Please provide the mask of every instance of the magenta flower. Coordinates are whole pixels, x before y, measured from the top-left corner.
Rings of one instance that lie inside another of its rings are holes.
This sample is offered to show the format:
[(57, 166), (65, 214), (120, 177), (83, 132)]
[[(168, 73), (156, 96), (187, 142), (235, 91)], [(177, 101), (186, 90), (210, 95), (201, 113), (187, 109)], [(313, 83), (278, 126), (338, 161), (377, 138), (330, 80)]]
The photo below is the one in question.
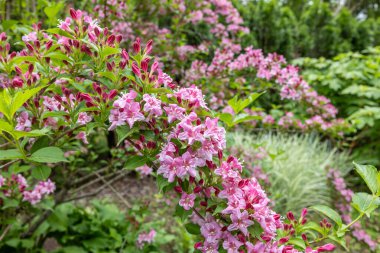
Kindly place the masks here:
[(31, 126), (32, 125), (30, 119), (29, 121), (29, 116), (27, 112), (26, 111), (22, 111), (24, 112), (21, 112), (19, 116), (18, 116), (16, 120), (17, 120), (17, 124), (15, 129), (19, 131), (29, 131)]
[(146, 102), (144, 106), (144, 110), (156, 116), (160, 116), (162, 115), (161, 102), (160, 100), (150, 95), (146, 94), (143, 95), (143, 100)]
[(237, 210), (230, 215), (230, 216), (232, 223), (232, 224), (228, 226), (228, 230), (231, 231), (236, 230), (240, 230), (243, 234), (247, 236), (248, 234), (248, 232), (247, 227), (255, 223), (250, 219), (247, 211), (245, 209), (242, 213), (238, 210)]
[(223, 244), (223, 248), (229, 253), (239, 253), (239, 251), (238, 249), (244, 244), (241, 242), (233, 236), (232, 235), (228, 235), (226, 240), (224, 240)]
[(183, 207), (186, 210), (190, 210), (194, 205), (194, 201), (196, 197), (195, 194), (188, 194), (184, 192), (183, 191), (181, 198), (179, 202), (179, 205)]

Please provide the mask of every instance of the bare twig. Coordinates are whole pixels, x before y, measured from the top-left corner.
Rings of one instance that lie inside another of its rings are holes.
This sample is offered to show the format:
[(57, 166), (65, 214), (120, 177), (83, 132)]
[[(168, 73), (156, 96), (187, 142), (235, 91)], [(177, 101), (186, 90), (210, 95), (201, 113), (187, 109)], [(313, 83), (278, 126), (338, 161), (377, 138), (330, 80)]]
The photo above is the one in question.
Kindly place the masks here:
[(12, 225), (13, 224), (8, 224), (6, 228), (4, 230), (0, 237), (0, 240), (1, 242), (10, 229)]

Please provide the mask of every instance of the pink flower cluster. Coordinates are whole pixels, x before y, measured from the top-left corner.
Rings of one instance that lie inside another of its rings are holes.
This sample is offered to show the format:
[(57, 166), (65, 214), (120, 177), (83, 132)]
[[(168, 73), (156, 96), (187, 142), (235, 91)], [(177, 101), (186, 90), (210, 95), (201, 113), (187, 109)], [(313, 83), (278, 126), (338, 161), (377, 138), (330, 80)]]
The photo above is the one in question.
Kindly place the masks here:
[(23, 197), (23, 201), (29, 202), (33, 205), (39, 203), (43, 197), (52, 193), (55, 191), (55, 184), (49, 179), (46, 181), (41, 181), (36, 184), (32, 190), (27, 190), (28, 186), (27, 180), (20, 174), (12, 175), (11, 178), (7, 179), (0, 175), (0, 187), (4, 193), (5, 196), (9, 197), (13, 196), (19, 192)]
[[(335, 169), (330, 169), (328, 175), (334, 187), (339, 194), (342, 200), (341, 202), (337, 202), (336, 206), (342, 214), (342, 218), (346, 223), (350, 223), (352, 220), (350, 214), (352, 210), (350, 203), (352, 199), (353, 194), (354, 194), (352, 190), (348, 189), (348, 188), (344, 179), (341, 175), (339, 171)], [(376, 241), (373, 240), (361, 226), (360, 222), (356, 222), (353, 226), (352, 234), (357, 240), (362, 241), (368, 245), (370, 249), (374, 251), (376, 249), (377, 245)]]
[(156, 235), (156, 231), (153, 229), (151, 229), (149, 233), (145, 232), (140, 233), (138, 236), (137, 241), (137, 245), (139, 249), (141, 249), (143, 248), (145, 244), (149, 244), (153, 243), (154, 239)]

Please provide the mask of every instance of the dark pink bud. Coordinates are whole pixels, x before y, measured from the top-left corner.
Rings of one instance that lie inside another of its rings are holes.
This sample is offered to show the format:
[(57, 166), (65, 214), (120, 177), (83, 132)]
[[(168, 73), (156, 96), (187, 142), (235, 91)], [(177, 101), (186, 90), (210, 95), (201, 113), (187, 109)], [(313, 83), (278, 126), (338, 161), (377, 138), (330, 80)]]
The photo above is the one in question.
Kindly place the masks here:
[(31, 63), (28, 67), (28, 72), (31, 73), (32, 73), (34, 69), (34, 65), (32, 64)]
[(102, 93), (102, 89), (101, 88), (98, 84), (94, 82), (92, 85), (94, 90), (100, 95)]
[(108, 34), (108, 28), (106, 28), (108, 27), (104, 28), (103, 32), (104, 36), (107, 36)]
[(118, 93), (118, 91), (114, 89), (115, 90), (111, 90), (109, 94), (109, 99), (112, 100)]
[(197, 185), (194, 189), (194, 193), (198, 193), (202, 191), (202, 187), (198, 186)]
[(129, 56), (128, 52), (124, 49), (123, 49), (121, 55), (122, 53), (123, 60), (124, 58), (127, 62), (129, 60)]
[(135, 53), (138, 54), (136, 53), (140, 53), (141, 49), (141, 42), (140, 38), (137, 38), (133, 44), (133, 48)]
[(291, 211), (287, 213), (287, 217), (290, 221), (294, 221), (295, 220), (294, 215)]
[(279, 244), (283, 244), (289, 241), (289, 237), (284, 237), (279, 240)]
[(12, 86), (15, 87), (21, 88), (23, 85), (23, 80), (21, 78), (17, 77), (15, 77), (12, 82)]
[(108, 71), (112, 71), (113, 67), (111, 63), (107, 62), (106, 64)]
[(302, 225), (306, 224), (307, 220), (307, 218), (303, 218), (301, 222)]
[(318, 253), (321, 252), (327, 252), (332, 251), (336, 248), (335, 245), (334, 245), (330, 243), (328, 244), (326, 244), (318, 248), (317, 247), (317, 251)]
[(306, 242), (307, 241), (307, 237), (306, 234), (303, 233), (301, 236), (304, 241)]
[(113, 45), (115, 41), (116, 38), (115, 35), (113, 35), (113, 34), (109, 36), (106, 43), (109, 45)]
[(195, 249), (197, 250), (201, 248), (203, 244), (201, 243), (203, 242), (196, 242), (194, 245), (194, 249)]
[(35, 47), (39, 49), (41, 44), (40, 43), (39, 39), (38, 41), (37, 39), (34, 43)]
[(306, 216), (308, 212), (307, 208), (304, 208), (301, 213), (301, 217), (305, 217)]
[(5, 32), (2, 32), (0, 35), (1, 42), (2, 41), (6, 41), (7, 37)]
[(136, 62), (133, 62), (132, 66), (132, 70), (135, 75), (139, 77), (141, 76), (141, 73), (139, 67), (138, 67)]
[(174, 189), (177, 193), (182, 193), (183, 191), (181, 186), (175, 186)]
[(77, 15), (76, 11), (72, 8), (70, 8), (70, 15), (74, 20), (78, 20), (76, 19), (78, 18)]
[(159, 64), (156, 60), (152, 65), (151, 67), (151, 71), (154, 72), (158, 69)]
[(220, 149), (218, 152), (218, 156), (219, 160), (222, 160), (223, 158), (223, 153)]
[(200, 205), (204, 207), (207, 207), (207, 202), (205, 201), (200, 201)]
[(18, 75), (22, 75), (22, 70), (17, 66), (15, 66), (15, 70)]
[(50, 49), (53, 44), (53, 42), (52, 41), (48, 41), (46, 44), (46, 48), (47, 50)]
[(151, 54), (149, 53), (153, 50), (152, 49), (153, 40), (149, 40), (146, 45), (145, 50), (144, 49), (145, 54)]
[(95, 26), (94, 31), (95, 34), (98, 38), (100, 34), (100, 30), (96, 27)]
[(149, 71), (148, 70), (148, 65), (149, 59), (144, 59), (141, 63), (141, 69), (145, 72)]
[(34, 48), (33, 47), (30, 43), (26, 43), (26, 46), (30, 52), (34, 52)]
[(119, 43), (121, 42), (123, 37), (122, 38), (122, 34), (121, 36), (120, 34), (116, 36), (116, 42)]

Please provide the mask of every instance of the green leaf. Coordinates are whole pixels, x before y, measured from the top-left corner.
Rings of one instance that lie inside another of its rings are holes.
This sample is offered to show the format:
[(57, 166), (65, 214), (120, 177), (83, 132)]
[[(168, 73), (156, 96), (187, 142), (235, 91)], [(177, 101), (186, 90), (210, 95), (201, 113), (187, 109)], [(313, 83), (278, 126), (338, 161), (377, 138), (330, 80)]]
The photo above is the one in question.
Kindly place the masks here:
[(29, 160), (41, 163), (52, 163), (63, 162), (67, 162), (67, 160), (64, 156), (64, 153), (60, 148), (56, 147), (47, 147), (38, 150), (32, 154), (29, 158)]
[(124, 169), (129, 170), (133, 170), (146, 164), (147, 160), (147, 158), (143, 156), (133, 155), (135, 156), (129, 156), (126, 161), (124, 165)]
[(157, 175), (156, 180), (157, 185), (160, 192), (162, 192), (164, 188), (170, 184), (170, 181), (169, 183), (168, 179), (165, 178), (161, 175)]
[(333, 241), (337, 243), (343, 247), (346, 251), (348, 251), (346, 242), (345, 237), (341, 236), (343, 237), (339, 237), (334, 235), (329, 235), (328, 238)]
[(260, 223), (256, 222), (253, 225), (248, 227), (249, 234), (255, 237), (256, 238), (261, 238), (261, 236), (264, 230), (261, 226)]
[(119, 126), (116, 128), (117, 140), (117, 146), (118, 146), (128, 137), (134, 133), (138, 131), (138, 129), (134, 128), (130, 129), (128, 126), (124, 125), (125, 126)]
[(11, 149), (9, 150), (1, 150), (0, 153), (0, 160), (5, 160), (22, 159), (23, 157), (23, 155), (16, 149)]
[(60, 3), (54, 4), (51, 5), (44, 8), (44, 12), (48, 17), (48, 18), (52, 20), (56, 20), (58, 18), (57, 16), (60, 11), (64, 6), (61, 2)]
[(183, 221), (187, 219), (190, 214), (191, 216), (192, 210), (187, 210), (183, 209), (180, 205), (177, 205), (174, 213), (175, 214), (173, 215), (178, 217)]
[(3, 89), (2, 92), (0, 89), (0, 113), (2, 113), (7, 117), (9, 121), (12, 121), (12, 117), (10, 114), (10, 109), (12, 102), (12, 98), (7, 89)]
[(369, 217), (372, 212), (377, 208), (380, 206), (380, 198), (374, 196), (367, 193), (359, 192), (361, 193), (355, 193), (352, 198), (352, 206), (361, 213), (364, 213)]
[(39, 92), (39, 91), (45, 87), (46, 86), (39, 86), (41, 87), (33, 88), (28, 90), (24, 90), (18, 91), (15, 95), (12, 100), (12, 104), (9, 111), (10, 115), (8, 116), (12, 117), (21, 106), (26, 102), (33, 96)]
[(245, 113), (241, 113), (237, 115), (236, 115), (233, 121), (233, 125), (237, 125), (237, 124), (249, 121), (262, 119), (262, 117), (260, 116), (255, 116), (249, 115)]
[(306, 245), (303, 239), (301, 238), (291, 238), (288, 242), (287, 244), (292, 245), (294, 245), (303, 250), (306, 249)]
[(311, 206), (310, 209), (314, 210), (320, 213), (321, 213), (329, 218), (333, 221), (340, 227), (342, 226), (342, 221), (340, 215), (334, 210), (327, 206), (323, 205), (314, 205), (316, 206)]
[(33, 153), (42, 148), (50, 146), (49, 145), (49, 138), (47, 136), (43, 136), (43, 137), (37, 139), (34, 143), (31, 149), (31, 153)]
[(200, 229), (199, 225), (191, 223), (187, 223), (186, 225), (185, 223), (185, 227), (187, 231), (187, 232), (193, 235), (199, 235), (200, 233)]
[(232, 108), (236, 114), (237, 114), (247, 107), (263, 94), (265, 93), (263, 92), (261, 93), (254, 93), (250, 95), (247, 99), (242, 100), (238, 99), (238, 95), (235, 96), (235, 97), (228, 101), (228, 103)]
[(51, 172), (51, 168), (47, 166), (38, 166), (40, 167), (33, 168), (31, 174), (35, 179), (45, 181), (50, 176)]
[(116, 77), (114, 73), (110, 72), (98, 72), (97, 74), (101, 77), (105, 77), (109, 79), (114, 82), (116, 82)]
[(120, 49), (107, 46), (104, 49), (103, 47), (102, 53), (103, 57), (107, 57), (107, 56), (120, 53)]
[(67, 61), (68, 62), (72, 62), (72, 59), (70, 58), (62, 52), (60, 51), (53, 51), (55, 52), (51, 52), (45, 55), (44, 57), (48, 57), (52, 59), (63, 60)]
[(358, 173), (363, 179), (373, 194), (376, 194), (379, 190), (380, 186), (378, 185), (377, 180), (378, 173), (376, 167), (375, 167), (371, 165), (361, 165), (354, 162), (353, 163)]
[(320, 226), (320, 225), (314, 222), (309, 222), (307, 223), (301, 227), (301, 231), (305, 231), (312, 230), (317, 232), (321, 234), (323, 234), (323, 230)]

